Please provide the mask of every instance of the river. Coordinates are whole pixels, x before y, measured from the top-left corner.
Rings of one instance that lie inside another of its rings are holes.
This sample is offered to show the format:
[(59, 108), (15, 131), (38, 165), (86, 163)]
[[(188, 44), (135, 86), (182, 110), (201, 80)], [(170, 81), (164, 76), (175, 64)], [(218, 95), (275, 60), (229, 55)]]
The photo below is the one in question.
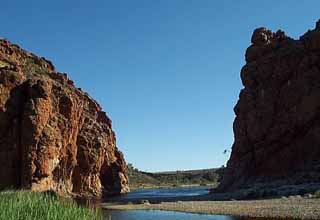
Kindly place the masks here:
[(230, 216), (218, 215), (212, 215), (196, 214), (177, 212), (170, 211), (150, 210), (132, 210), (128, 211), (105, 211), (104, 214), (104, 219), (107, 220), (236, 220), (236, 219)]
[(125, 195), (112, 198), (112, 200), (118, 201), (121, 200), (135, 200), (142, 199), (171, 198), (189, 196), (193, 196), (204, 195), (209, 193), (210, 187), (206, 186), (196, 186), (194, 187), (187, 187), (169, 188), (165, 188), (145, 189), (141, 189), (135, 190)]

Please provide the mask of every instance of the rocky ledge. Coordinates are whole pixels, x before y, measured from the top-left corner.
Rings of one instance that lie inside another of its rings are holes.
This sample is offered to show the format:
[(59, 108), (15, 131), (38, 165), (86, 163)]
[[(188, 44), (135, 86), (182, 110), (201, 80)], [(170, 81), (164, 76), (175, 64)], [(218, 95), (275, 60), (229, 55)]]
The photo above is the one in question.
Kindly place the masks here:
[(0, 40), (0, 172), (0, 188), (17, 188), (30, 189), (36, 191), (44, 191), (51, 190), (64, 195), (91, 196), (101, 196), (105, 194), (125, 193), (129, 191), (126, 173), (126, 165), (123, 155), (116, 147), (116, 139), (111, 125), (111, 121), (96, 101), (91, 98), (88, 94), (75, 87), (73, 81), (68, 78), (66, 74), (57, 72), (51, 62), (26, 51), (6, 40)]
[(320, 179), (320, 21), (318, 21), (314, 30), (310, 30), (297, 40), (292, 39), (280, 30), (275, 33), (265, 28), (259, 28), (254, 31), (251, 40), (252, 44), (247, 50), (245, 55), (246, 63), (241, 72), (241, 79), (244, 87), (240, 93), (239, 100), (234, 109), (236, 116), (234, 123), (234, 142), (231, 155), (223, 178), (218, 191), (230, 191), (259, 184), (273, 184), (282, 185), (286, 184), (319, 183)]

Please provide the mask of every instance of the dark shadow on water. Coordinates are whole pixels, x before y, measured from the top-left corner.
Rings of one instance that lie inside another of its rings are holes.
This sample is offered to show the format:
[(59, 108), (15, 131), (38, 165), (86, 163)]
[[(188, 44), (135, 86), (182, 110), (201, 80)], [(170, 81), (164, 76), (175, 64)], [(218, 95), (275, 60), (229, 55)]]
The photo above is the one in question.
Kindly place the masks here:
[(79, 205), (93, 210), (100, 209), (101, 207), (102, 201), (101, 199), (93, 198), (74, 198), (74, 201)]

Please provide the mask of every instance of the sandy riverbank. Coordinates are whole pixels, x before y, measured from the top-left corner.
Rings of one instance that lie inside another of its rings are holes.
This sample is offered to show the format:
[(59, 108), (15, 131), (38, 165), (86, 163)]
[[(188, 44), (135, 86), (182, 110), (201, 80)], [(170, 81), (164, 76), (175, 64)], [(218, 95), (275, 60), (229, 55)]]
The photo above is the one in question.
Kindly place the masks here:
[(248, 201), (188, 201), (168, 202), (164, 202), (157, 204), (128, 204), (124, 205), (104, 204), (102, 208), (117, 210), (156, 210), (179, 211), (193, 213), (214, 214), (218, 214), (248, 217), (284, 218), (319, 220), (320, 218), (320, 199), (294, 198), (284, 198), (282, 199), (254, 200)]

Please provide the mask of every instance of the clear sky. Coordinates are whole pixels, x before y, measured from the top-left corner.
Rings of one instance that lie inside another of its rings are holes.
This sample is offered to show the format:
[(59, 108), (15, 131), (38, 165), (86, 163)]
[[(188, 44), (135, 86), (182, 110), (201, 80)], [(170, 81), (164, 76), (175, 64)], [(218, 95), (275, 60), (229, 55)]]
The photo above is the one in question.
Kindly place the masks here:
[(1, 0), (1, 20), (0, 35), (37, 54), (52, 60), (58, 71), (65, 72), (74, 80), (77, 86), (85, 90), (98, 101), (111, 118), (117, 137), (118, 147), (123, 151), (128, 162), (140, 169), (148, 171), (155, 171), (219, 167), (227, 162), (229, 154), (224, 155), (223, 150), (231, 147), (233, 140), (232, 124), (234, 119), (233, 108), (238, 98), (239, 91), (242, 87), (239, 74), (241, 68), (244, 64), (244, 52), (249, 45), (252, 32), (256, 27), (265, 26), (273, 30), (282, 29), (292, 37), (297, 38), (307, 30), (313, 28), (319, 16), (320, 1), (282, 0), (257, 1), (205, 0), (99, 0), (86, 1), (78, 0), (30, 1), (16, 0)]

